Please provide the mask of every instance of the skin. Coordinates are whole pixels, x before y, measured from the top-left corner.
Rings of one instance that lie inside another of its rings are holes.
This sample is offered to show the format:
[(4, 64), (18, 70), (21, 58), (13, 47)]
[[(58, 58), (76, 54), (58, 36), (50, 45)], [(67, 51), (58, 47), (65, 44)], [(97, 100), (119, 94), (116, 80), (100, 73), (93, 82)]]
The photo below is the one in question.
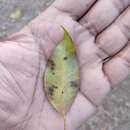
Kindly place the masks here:
[(13, 130), (63, 130), (64, 126), (62, 117), (52, 108), (45, 96), (43, 82), (42, 80), (47, 60), (55, 46), (63, 39), (63, 30), (61, 25), (67, 29), (72, 37), (77, 49), (77, 55), (80, 67), (81, 77), (80, 90), (70, 110), (67, 115), (67, 130), (74, 130), (78, 128), (90, 117), (95, 113), (98, 107), (106, 96), (115, 86), (126, 78), (129, 73), (130, 59), (130, 47), (129, 43), (130, 35), (130, 0), (79, 0), (57, 0), (45, 11), (32, 21), (24, 28), (22, 30), (0, 42), (0, 115), (0, 129)]

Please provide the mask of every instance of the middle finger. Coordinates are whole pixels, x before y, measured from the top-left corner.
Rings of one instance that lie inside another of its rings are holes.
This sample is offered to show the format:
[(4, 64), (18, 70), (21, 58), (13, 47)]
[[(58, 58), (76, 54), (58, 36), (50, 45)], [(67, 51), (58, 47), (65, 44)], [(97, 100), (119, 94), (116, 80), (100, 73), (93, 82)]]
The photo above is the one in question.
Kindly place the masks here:
[(99, 0), (90, 10), (79, 22), (87, 29), (88, 29), (91, 34), (95, 36), (96, 35), (102, 31), (114, 21), (122, 12), (124, 10), (130, 5), (130, 0)]

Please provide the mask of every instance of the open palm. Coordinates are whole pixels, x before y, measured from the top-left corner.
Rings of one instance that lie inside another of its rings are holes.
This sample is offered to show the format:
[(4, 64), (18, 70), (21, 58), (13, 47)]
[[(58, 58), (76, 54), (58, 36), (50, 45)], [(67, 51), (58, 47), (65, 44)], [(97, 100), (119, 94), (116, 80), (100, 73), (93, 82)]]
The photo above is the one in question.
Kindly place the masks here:
[(122, 81), (128, 74), (130, 58), (130, 49), (129, 45), (130, 31), (130, 7), (129, 9), (130, 0), (98, 0), (100, 1), (92, 0), (56, 0), (44, 13), (27, 25), (24, 29), (10, 37), (5, 41), (1, 41), (0, 46), (0, 71), (1, 69), (0, 78), (0, 130), (64, 130), (64, 125), (63, 120), (60, 114), (55, 111), (46, 98), (44, 91), (43, 76), (48, 58), (55, 47), (63, 38), (64, 33), (61, 25), (65, 27), (70, 33), (77, 49), (77, 54), (80, 68), (81, 78), (80, 90), (70, 110), (67, 115), (67, 130), (73, 130), (79, 127), (86, 119), (94, 114), (96, 110), (113, 86)]

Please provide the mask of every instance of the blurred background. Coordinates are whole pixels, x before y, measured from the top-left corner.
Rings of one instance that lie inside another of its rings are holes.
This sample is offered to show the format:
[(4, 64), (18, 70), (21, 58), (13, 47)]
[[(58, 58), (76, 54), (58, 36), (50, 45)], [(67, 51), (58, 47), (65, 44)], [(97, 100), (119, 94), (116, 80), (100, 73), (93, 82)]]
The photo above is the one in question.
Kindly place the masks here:
[[(99, 108), (99, 112), (92, 118), (83, 125), (80, 130), (130, 130), (130, 75), (121, 85), (120, 83), (120, 88), (116, 90), (112, 90), (114, 91), (110, 94), (108, 96), (101, 107)], [(31, 20), (40, 14), (41, 10), (42, 11), (50, 5), (54, 0), (0, 0), (0, 39), (15, 32), (19, 30), (24, 26)]]

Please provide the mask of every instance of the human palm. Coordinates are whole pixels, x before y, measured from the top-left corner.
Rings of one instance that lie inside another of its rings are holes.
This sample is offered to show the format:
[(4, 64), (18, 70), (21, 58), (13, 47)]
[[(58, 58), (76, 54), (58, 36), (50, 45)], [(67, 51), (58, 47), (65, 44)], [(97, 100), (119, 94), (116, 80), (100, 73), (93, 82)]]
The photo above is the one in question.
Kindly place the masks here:
[[(77, 51), (77, 57), (79, 62), (81, 82), (80, 85), (80, 89), (74, 102), (70, 110), (67, 115), (67, 130), (73, 130), (77, 128), (89, 117), (95, 113), (96, 109), (101, 103), (111, 88), (121, 81), (128, 75), (128, 71), (130, 58), (129, 50), (130, 26), (130, 8), (126, 8), (130, 5), (130, 0), (124, 0), (122, 3), (121, 0), (113, 0), (107, 1), (101, 0), (96, 2), (93, 0), (77, 0), (76, 2), (73, 0), (64, 0), (58, 1), (58, 0), (42, 14), (26, 26), (23, 30), (6, 39), (6, 41), (1, 42), (0, 53), (0, 67), (1, 71), (0, 76), (0, 85), (1, 83), (0, 92), (0, 130), (6, 129), (7, 130), (58, 130), (64, 130), (64, 124), (63, 119), (59, 113), (57, 113), (49, 103), (45, 95), (44, 90), (43, 77), (48, 57), (50, 56), (56, 45), (62, 41), (64, 34), (62, 27), (63, 26), (68, 30), (74, 41)], [(107, 11), (111, 11), (112, 12), (107, 14)], [(91, 5), (95, 2), (94, 6)]]

